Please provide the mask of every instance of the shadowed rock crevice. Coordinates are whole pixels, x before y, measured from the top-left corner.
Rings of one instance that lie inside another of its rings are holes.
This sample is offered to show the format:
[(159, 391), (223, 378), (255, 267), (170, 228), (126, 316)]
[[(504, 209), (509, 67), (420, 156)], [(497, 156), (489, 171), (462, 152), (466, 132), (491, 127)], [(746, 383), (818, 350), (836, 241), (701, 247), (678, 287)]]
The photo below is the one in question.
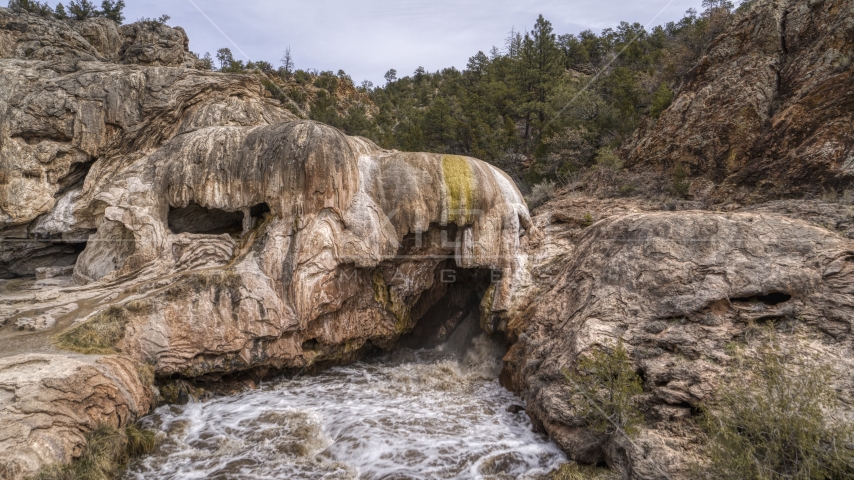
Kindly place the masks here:
[(242, 211), (230, 212), (214, 208), (206, 208), (194, 203), (190, 203), (186, 207), (170, 208), (168, 219), (169, 230), (174, 234), (186, 233), (199, 234), (238, 234), (242, 233), (244, 215)]
[(61, 269), (75, 265), (80, 255), (85, 249), (87, 245), (85, 241), (64, 241), (60, 238), (55, 240), (49, 239), (7, 239), (3, 241), (8, 244), (0, 256), (0, 279), (19, 278), (33, 276), (39, 277), (41, 272), (45, 272), (44, 275), (51, 275), (47, 271), (56, 268)]
[(731, 298), (730, 301), (734, 303), (753, 304), (761, 303), (765, 305), (774, 306), (789, 301), (792, 297), (788, 294), (780, 292), (771, 292), (771, 293), (760, 295), (756, 295), (747, 297)]

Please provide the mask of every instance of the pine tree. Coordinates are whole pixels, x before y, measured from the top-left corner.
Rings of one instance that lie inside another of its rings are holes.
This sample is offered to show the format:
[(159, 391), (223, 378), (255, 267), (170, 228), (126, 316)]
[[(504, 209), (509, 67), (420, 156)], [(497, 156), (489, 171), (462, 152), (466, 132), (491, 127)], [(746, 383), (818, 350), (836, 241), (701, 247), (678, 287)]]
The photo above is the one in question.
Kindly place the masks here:
[(67, 19), (68, 15), (62, 3), (58, 3), (55, 8), (54, 12), (54, 16), (59, 19)]
[(80, 1), (72, 0), (69, 2), (68, 9), (69, 13), (77, 20), (83, 20), (94, 17), (99, 16), (100, 12), (95, 7), (89, 0), (78, 0)]
[(217, 50), (216, 57), (220, 64), (220, 70), (230, 67), (234, 60), (232, 53), (229, 48), (221, 48)]
[(122, 13), (125, 4), (124, 0), (110, 1), (112, 0), (103, 0), (100, 15), (121, 24), (124, 20)]

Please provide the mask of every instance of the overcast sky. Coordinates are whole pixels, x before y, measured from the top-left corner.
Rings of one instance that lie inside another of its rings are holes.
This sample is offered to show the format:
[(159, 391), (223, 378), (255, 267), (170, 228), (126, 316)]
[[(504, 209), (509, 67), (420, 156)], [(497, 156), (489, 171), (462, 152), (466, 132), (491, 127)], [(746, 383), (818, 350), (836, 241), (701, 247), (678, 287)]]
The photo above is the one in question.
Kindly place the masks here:
[(290, 46), (297, 68), (339, 71), (343, 69), (358, 83), (366, 79), (378, 85), (384, 83), (383, 75), (390, 68), (396, 69), (399, 76), (409, 75), (420, 65), (431, 71), (451, 66), (464, 68), (469, 57), (481, 50), (487, 53), (493, 45), (501, 48), (511, 28), (522, 30), (531, 27), (540, 13), (553, 23), (556, 33), (577, 33), (588, 28), (597, 32), (616, 25), (622, 20), (656, 26), (682, 17), (687, 8), (699, 8), (702, 0), (504, 0), (482, 1), (458, 0), (303, 0), (299, 1), (169, 0), (126, 0), (125, 23), (144, 17), (170, 16), (169, 25), (184, 27), (190, 39), (190, 49), (202, 55), (207, 51), (214, 55), (218, 48), (229, 47), (237, 60), (266, 60), (277, 66), (286, 47)]

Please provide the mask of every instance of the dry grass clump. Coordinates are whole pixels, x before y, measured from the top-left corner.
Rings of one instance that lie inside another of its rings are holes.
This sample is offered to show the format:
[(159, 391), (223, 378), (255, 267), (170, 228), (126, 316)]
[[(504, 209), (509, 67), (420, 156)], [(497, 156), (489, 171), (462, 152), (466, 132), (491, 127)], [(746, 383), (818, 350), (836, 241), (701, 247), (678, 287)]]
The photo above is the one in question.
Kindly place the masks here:
[(529, 208), (533, 209), (543, 204), (554, 196), (556, 188), (556, 183), (547, 180), (537, 184), (532, 187), (531, 194), (526, 198)]
[(127, 311), (136, 315), (147, 315), (153, 313), (155, 309), (153, 304), (149, 301), (143, 300), (132, 300), (124, 305), (124, 307)]
[(126, 325), (128, 321), (128, 310), (121, 306), (111, 306), (96, 315), (91, 319), (64, 332), (55, 337), (55, 344), (61, 348), (87, 354), (116, 354), (119, 350), (116, 346), (124, 337)]
[(60, 348), (86, 354), (113, 354), (121, 351), (116, 346), (124, 337), (126, 325), (132, 315), (138, 316), (152, 314), (155, 309), (153, 304), (146, 300), (134, 300), (122, 305), (112, 305), (85, 322), (57, 335), (54, 339), (55, 344)]
[(37, 480), (110, 480), (117, 477), (128, 462), (133, 457), (149, 453), (155, 448), (155, 436), (154, 432), (142, 429), (132, 423), (124, 429), (103, 425), (86, 434), (86, 449), (82, 456), (67, 464), (54, 464), (43, 467), (32, 479)]
[(155, 368), (153, 365), (145, 363), (146, 364), (137, 364), (136, 368), (138, 377), (140, 381), (143, 385), (150, 386), (154, 384), (155, 380)]

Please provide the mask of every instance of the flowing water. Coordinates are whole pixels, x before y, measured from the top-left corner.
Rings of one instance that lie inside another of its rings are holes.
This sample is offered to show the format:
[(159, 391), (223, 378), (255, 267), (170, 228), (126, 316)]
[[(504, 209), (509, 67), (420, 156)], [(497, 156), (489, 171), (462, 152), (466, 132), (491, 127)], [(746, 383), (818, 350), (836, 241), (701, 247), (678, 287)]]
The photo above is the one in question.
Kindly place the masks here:
[(345, 367), (337, 367), (317, 375), (273, 381), (254, 391), (204, 402), (161, 407), (144, 420), (145, 426), (160, 432), (159, 446), (152, 455), (136, 460), (127, 471), (126, 479), (260, 478), (305, 479), (464, 479), (547, 478), (547, 473), (567, 459), (546, 437), (533, 433), (525, 412), (509, 413), (506, 407), (519, 403), (519, 399), (498, 384), (500, 348), (485, 336), (474, 337), (456, 333), (449, 343), (433, 350), (405, 350)]

